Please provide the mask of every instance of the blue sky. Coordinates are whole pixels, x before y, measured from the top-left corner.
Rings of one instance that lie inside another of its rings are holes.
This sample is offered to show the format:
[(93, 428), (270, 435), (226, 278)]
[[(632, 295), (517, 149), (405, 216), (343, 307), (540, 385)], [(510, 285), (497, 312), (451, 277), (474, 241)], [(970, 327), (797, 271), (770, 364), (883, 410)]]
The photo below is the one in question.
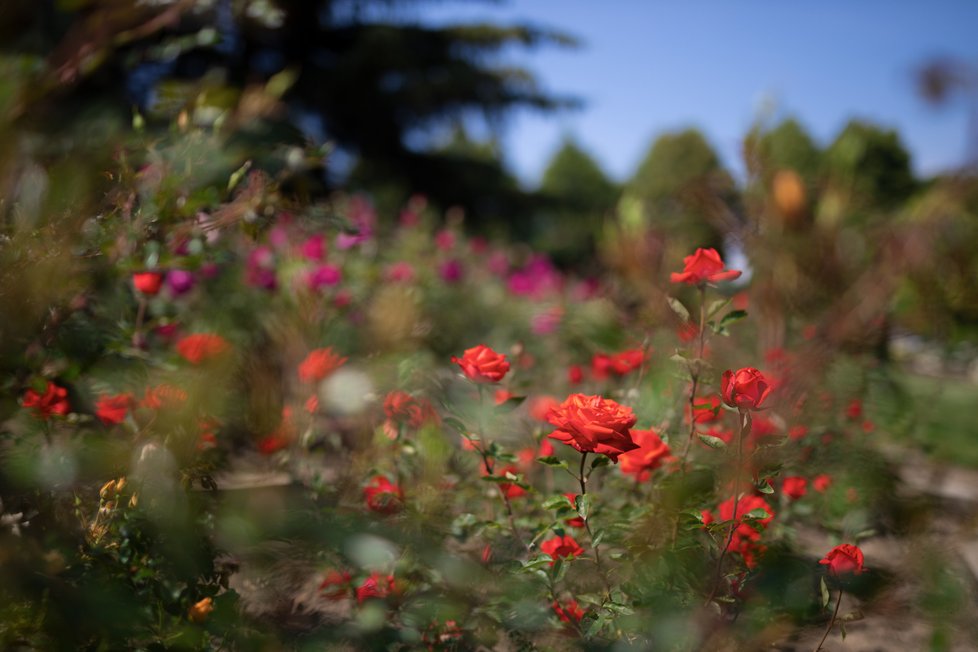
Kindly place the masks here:
[(954, 167), (964, 161), (968, 107), (962, 100), (938, 109), (918, 97), (913, 71), (930, 58), (939, 55), (959, 57), (978, 66), (978, 2), (973, 1), (785, 0), (617, 0), (525, 0), (521, 2), (447, 2), (418, 5), (420, 19), (435, 23), (486, 19), (495, 22), (528, 22), (567, 31), (583, 41), (579, 49), (548, 48), (515, 52), (512, 58), (533, 70), (548, 91), (579, 96), (587, 103), (582, 110), (543, 116), (528, 111), (515, 114), (507, 124), (504, 140), (507, 162), (526, 185), (536, 184), (547, 161), (568, 133), (590, 151), (611, 176), (622, 181), (632, 173), (658, 132), (693, 125), (703, 130), (734, 173), (741, 173), (740, 143), (749, 126), (760, 117), (796, 116), (822, 144), (829, 142), (850, 117), (868, 119), (897, 130), (911, 153), (916, 171), (925, 174)]

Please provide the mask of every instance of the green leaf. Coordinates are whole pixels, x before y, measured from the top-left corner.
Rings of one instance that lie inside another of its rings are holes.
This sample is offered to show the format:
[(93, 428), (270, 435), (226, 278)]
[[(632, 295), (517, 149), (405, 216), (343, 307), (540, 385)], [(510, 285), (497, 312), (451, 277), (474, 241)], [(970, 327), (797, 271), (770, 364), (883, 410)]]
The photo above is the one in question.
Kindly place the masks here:
[(759, 484), (755, 485), (755, 488), (760, 492), (764, 494), (774, 494), (774, 489), (769, 482), (764, 482)]
[(708, 306), (706, 314), (707, 318), (711, 318), (723, 309), (732, 302), (732, 298), (728, 298), (724, 299), (719, 299), (713, 302)]
[(667, 297), (668, 304), (671, 308), (680, 318), (684, 322), (690, 322), (690, 313), (682, 303), (678, 299), (671, 297)]
[(844, 641), (847, 635), (847, 633), (844, 621), (839, 621), (840, 630), (843, 641)]
[(734, 310), (724, 316), (720, 321), (720, 327), (721, 329), (731, 323), (744, 319), (748, 315), (747, 311), (743, 310)]
[(602, 542), (605, 535), (605, 531), (603, 530), (596, 533), (593, 540), (593, 546), (596, 547)]
[(514, 410), (526, 400), (527, 396), (513, 396), (502, 403), (496, 406), (496, 409), (504, 412), (508, 412)]
[(590, 496), (586, 495), (579, 495), (575, 497), (575, 507), (581, 518), (587, 519), (591, 505)]
[(542, 457), (537, 459), (537, 461), (548, 466), (564, 468), (568, 468), (566, 461), (561, 460), (554, 456), (550, 456), (546, 457)]
[(705, 444), (710, 447), (716, 449), (726, 449), (727, 445), (723, 439), (714, 436), (702, 434), (697, 434), (698, 438)]
[(590, 466), (591, 470), (593, 470), (600, 467), (607, 466), (611, 464), (610, 458), (601, 454), (600, 456), (594, 458)]
[(756, 508), (745, 514), (743, 516), (744, 519), (765, 519), (770, 517), (771, 515), (768, 511), (763, 508)]
[(467, 433), (468, 429), (462, 421), (454, 417), (447, 416), (449, 417), (442, 417), (442, 423), (456, 430), (471, 440), (472, 438)]
[(559, 496), (555, 496), (548, 499), (542, 504), (542, 508), (548, 510), (565, 508), (569, 509), (571, 507), (570, 503), (565, 496), (561, 495)]
[(823, 608), (827, 608), (828, 604), (830, 600), (830, 595), (824, 577), (820, 577), (820, 585), (821, 603)]
[(239, 168), (231, 174), (228, 182), (227, 189), (229, 191), (233, 190), (240, 182), (250, 169), (252, 165), (252, 161), (248, 160)]

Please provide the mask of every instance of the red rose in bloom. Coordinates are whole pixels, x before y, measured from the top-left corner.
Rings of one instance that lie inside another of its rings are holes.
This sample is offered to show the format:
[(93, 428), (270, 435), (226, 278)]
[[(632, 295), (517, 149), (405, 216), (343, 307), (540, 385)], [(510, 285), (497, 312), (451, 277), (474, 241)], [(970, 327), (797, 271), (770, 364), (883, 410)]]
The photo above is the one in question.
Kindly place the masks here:
[(548, 416), (548, 421), (557, 428), (549, 437), (567, 444), (582, 452), (591, 452), (607, 455), (616, 464), (620, 454), (638, 448), (632, 439), (630, 429), (635, 423), (637, 419), (630, 408), (623, 406), (612, 400), (595, 395), (572, 394), (560, 405), (552, 409)]
[(782, 489), (785, 495), (794, 500), (796, 500), (804, 496), (807, 492), (807, 486), (808, 482), (806, 478), (798, 476), (785, 477), (782, 484)]
[(724, 270), (725, 266), (718, 252), (714, 249), (697, 248), (693, 255), (684, 257), (684, 270), (680, 273), (672, 273), (670, 279), (672, 283), (686, 283), (692, 285), (697, 285), (708, 282), (716, 282), (735, 279), (741, 276), (741, 272), (736, 270)]
[(565, 623), (580, 622), (583, 617), (585, 612), (579, 605), (577, 601), (573, 599), (569, 599), (561, 606), (556, 599), (551, 606), (555, 613), (560, 620)]
[(346, 597), (350, 594), (352, 578), (349, 572), (332, 569), (326, 575), (319, 587), (320, 594), (324, 597), (333, 601), (340, 600)]
[(228, 350), (229, 346), (226, 340), (219, 335), (207, 333), (199, 333), (186, 336), (177, 342), (176, 347), (178, 353), (189, 362), (196, 365), (219, 356)]
[(693, 416), (695, 423), (711, 423), (720, 420), (720, 409), (722, 401), (718, 395), (712, 395), (705, 397), (701, 397), (694, 401)]
[(623, 453), (620, 458), (621, 464), (622, 473), (635, 475), (639, 481), (644, 482), (650, 477), (652, 471), (660, 467), (670, 456), (671, 451), (653, 429), (647, 430), (632, 430), (631, 434), (634, 442), (639, 448)]
[(319, 407), (319, 400), (317, 394), (311, 394), (307, 399), (304, 404), (304, 408), (306, 412), (310, 414), (314, 414), (318, 411)]
[(828, 490), (832, 483), (832, 477), (826, 474), (817, 475), (813, 480), (813, 487), (817, 492), (822, 493)]
[[(578, 516), (573, 518), (565, 519), (564, 523), (570, 527), (581, 528), (587, 527), (582, 517)], [(571, 493), (565, 493), (564, 495), (567, 499), (572, 509), (576, 510), (576, 500), (577, 494)]]
[(298, 366), (298, 375), (301, 381), (306, 382), (319, 382), (332, 373), (346, 362), (347, 358), (336, 355), (331, 347), (313, 349)]
[(396, 592), (396, 588), (393, 575), (388, 574), (384, 576), (377, 572), (373, 572), (355, 591), (358, 604), (362, 604), (367, 600), (373, 598), (383, 599)]
[(858, 398), (854, 398), (848, 404), (845, 411), (846, 417), (853, 421), (858, 420), (862, 416), (863, 410), (862, 401)]
[(149, 296), (153, 296), (159, 293), (164, 278), (162, 273), (156, 272), (148, 272), (137, 272), (132, 275), (132, 282), (135, 289), (140, 293)]
[[(737, 503), (736, 516), (734, 514), (734, 498), (732, 497), (718, 506), (719, 519), (725, 521), (737, 519), (738, 523), (726, 551), (739, 553), (743, 558), (748, 568), (755, 568), (757, 561), (757, 556), (765, 551), (765, 547), (758, 543), (761, 535), (757, 528), (764, 529), (774, 516), (774, 512), (764, 499), (758, 496), (743, 496)], [(742, 516), (758, 508), (762, 509), (770, 515), (766, 518), (752, 520), (746, 523)], [(702, 516), (705, 524), (711, 524), (715, 519), (711, 512), (704, 510)]]
[(763, 374), (755, 368), (747, 367), (734, 371), (728, 370), (723, 373), (721, 380), (721, 392), (724, 402), (731, 407), (735, 407), (742, 411), (760, 409), (762, 404), (771, 392), (772, 387)]
[[(517, 484), (505, 482), (497, 485), (504, 496), (509, 499), (517, 498), (527, 494), (526, 490)], [(496, 477), (505, 478), (507, 473), (517, 477), (521, 471), (514, 465), (508, 465), (504, 467), (496, 468), (493, 475)], [(482, 476), (489, 476), (483, 465), (480, 470)]]
[(563, 536), (557, 536), (542, 543), (540, 547), (541, 551), (551, 556), (555, 561), (551, 563), (551, 567), (558, 558), (573, 558), (582, 554), (584, 551), (572, 537), (567, 535)]
[(498, 353), (484, 345), (479, 345), (466, 350), (461, 358), (452, 355), (451, 361), (459, 365), (466, 377), (470, 380), (477, 383), (495, 383), (500, 381), (510, 369), (510, 363), (506, 360), (506, 356)]
[(607, 378), (611, 375), (623, 376), (640, 368), (646, 358), (645, 350), (639, 349), (632, 349), (614, 354), (597, 353), (592, 358), (592, 374), (595, 379), (602, 380)]
[(44, 394), (38, 394), (34, 389), (27, 389), (22, 398), (22, 405), (26, 408), (32, 408), (36, 416), (47, 421), (53, 415), (66, 415), (70, 410), (70, 405), (67, 399), (67, 390), (48, 381)]
[(187, 400), (188, 396), (185, 390), (178, 387), (166, 384), (161, 384), (147, 389), (143, 398), (140, 403), (140, 407), (152, 409), (170, 408), (178, 406)]
[(391, 482), (386, 476), (378, 475), (372, 478), (363, 490), (364, 498), (369, 510), (384, 514), (394, 514), (402, 509), (404, 497), (403, 492), (399, 486)]
[(866, 570), (863, 566), (864, 556), (862, 552), (857, 546), (850, 544), (842, 544), (832, 549), (819, 563), (828, 566), (828, 570), (831, 575), (836, 576), (851, 574), (858, 574), (862, 573)]
[(112, 396), (101, 396), (96, 403), (96, 415), (106, 426), (122, 423), (125, 419), (130, 409), (134, 403), (134, 398), (129, 392)]

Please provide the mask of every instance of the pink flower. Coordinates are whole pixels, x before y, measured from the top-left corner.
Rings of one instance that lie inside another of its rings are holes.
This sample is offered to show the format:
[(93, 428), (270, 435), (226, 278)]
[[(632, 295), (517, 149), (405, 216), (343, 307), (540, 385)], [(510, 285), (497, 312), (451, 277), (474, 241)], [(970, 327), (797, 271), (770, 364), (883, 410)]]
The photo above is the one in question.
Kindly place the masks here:
[(299, 247), (299, 251), (300, 255), (309, 260), (314, 261), (321, 261), (325, 254), (325, 240), (324, 236), (320, 234), (316, 234), (306, 239)]
[(340, 268), (334, 265), (326, 264), (321, 264), (316, 267), (307, 275), (306, 280), (307, 287), (311, 290), (318, 291), (324, 287), (337, 285), (341, 281), (342, 275)]
[(387, 280), (391, 282), (400, 282), (409, 283), (415, 278), (415, 272), (413, 266), (406, 262), (401, 261), (393, 264), (388, 267), (386, 273)]

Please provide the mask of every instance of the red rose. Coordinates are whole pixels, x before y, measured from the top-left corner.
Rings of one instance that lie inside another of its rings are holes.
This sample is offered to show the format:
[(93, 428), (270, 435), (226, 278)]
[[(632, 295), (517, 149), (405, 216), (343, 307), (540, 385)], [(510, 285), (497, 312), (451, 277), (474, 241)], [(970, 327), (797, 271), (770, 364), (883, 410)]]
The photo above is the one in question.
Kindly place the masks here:
[(372, 478), (362, 492), (369, 510), (384, 514), (394, 514), (402, 509), (404, 497), (403, 492), (399, 486), (392, 483), (386, 476), (377, 475)]
[(133, 396), (128, 393), (125, 393), (113, 396), (102, 396), (96, 403), (96, 415), (106, 426), (122, 423), (125, 419), (134, 402)]
[[(585, 528), (586, 526), (584, 519), (579, 516), (567, 519), (565, 519), (564, 523), (570, 527), (581, 528)], [(576, 509), (576, 500), (577, 494), (571, 493), (565, 493), (564, 495), (570, 504), (571, 508)]]
[[(697, 398), (694, 403), (693, 412), (693, 420), (697, 423), (711, 423), (720, 420), (720, 408), (722, 401), (720, 397), (716, 395), (709, 395), (711, 396)], [(688, 416), (688, 407), (687, 409), (687, 418)]]
[(622, 454), (620, 458), (621, 462), (622, 473), (635, 475), (640, 482), (648, 479), (652, 471), (660, 467), (670, 456), (671, 451), (653, 429), (647, 430), (632, 430), (631, 433), (634, 443), (638, 445), (638, 448)]
[(176, 345), (177, 352), (190, 363), (197, 365), (223, 354), (229, 346), (226, 340), (219, 335), (207, 333), (199, 333), (183, 337)]
[(782, 489), (785, 495), (794, 500), (796, 500), (804, 496), (807, 492), (807, 486), (808, 482), (806, 478), (797, 476), (783, 478)]
[(361, 585), (357, 587), (355, 592), (358, 603), (362, 604), (368, 599), (374, 598), (383, 599), (396, 592), (394, 576), (389, 574), (384, 576), (377, 572), (373, 572)]
[(576, 385), (582, 382), (584, 378), (584, 373), (582, 367), (579, 365), (572, 365), (568, 370), (568, 382), (572, 385)]
[(850, 574), (858, 574), (862, 573), (866, 570), (863, 566), (864, 558), (862, 551), (856, 546), (851, 544), (842, 544), (832, 549), (819, 563), (828, 566), (828, 570), (831, 575), (836, 576)]
[(33, 408), (35, 415), (42, 419), (47, 420), (53, 415), (66, 415), (70, 410), (70, 405), (67, 399), (67, 390), (48, 381), (44, 394), (38, 394), (34, 389), (27, 389), (22, 398), (22, 405), (26, 408)]
[(686, 283), (692, 285), (697, 285), (707, 282), (716, 282), (735, 279), (741, 276), (741, 271), (724, 269), (725, 266), (718, 252), (714, 249), (697, 248), (693, 255), (684, 257), (684, 271), (680, 273), (672, 273), (670, 279), (672, 283)]
[(149, 296), (153, 296), (159, 293), (164, 278), (162, 273), (146, 271), (148, 272), (137, 272), (132, 275), (132, 282), (135, 289), (140, 293)]
[(312, 350), (300, 364), (298, 368), (298, 375), (301, 381), (306, 382), (319, 382), (332, 373), (346, 362), (348, 358), (339, 356), (329, 347)]
[(580, 622), (583, 617), (585, 612), (579, 605), (577, 601), (573, 599), (569, 599), (561, 606), (556, 599), (552, 602), (552, 607), (555, 613), (560, 620), (565, 623)]
[(817, 492), (822, 493), (828, 490), (832, 483), (832, 477), (826, 474), (817, 475), (813, 480), (813, 487)]
[(638, 448), (632, 439), (630, 428), (635, 424), (637, 419), (632, 410), (612, 400), (595, 395), (572, 394), (559, 406), (552, 408), (548, 416), (548, 421), (557, 428), (549, 437), (567, 444), (582, 452), (592, 452), (606, 455), (616, 463), (620, 454)]
[[(517, 484), (508, 482), (498, 484), (500, 492), (508, 499), (517, 498), (526, 495), (527, 491), (522, 487)], [(519, 476), (520, 470), (514, 465), (509, 465), (494, 470), (494, 476), (498, 477), (505, 478), (508, 473), (514, 476)], [(489, 475), (483, 466), (481, 472), (483, 476)]]
[(591, 368), (593, 377), (599, 380), (607, 379), (610, 375), (623, 376), (640, 368), (646, 357), (645, 352), (641, 349), (633, 349), (614, 354), (596, 353), (592, 358)]
[(541, 551), (551, 556), (555, 561), (550, 563), (553, 565), (558, 558), (573, 558), (582, 554), (584, 551), (570, 535), (564, 536), (556, 536), (542, 543), (540, 547)]
[(510, 369), (510, 363), (506, 360), (506, 356), (498, 353), (486, 346), (480, 344), (475, 347), (465, 350), (462, 359), (452, 355), (451, 361), (459, 365), (466, 377), (473, 382), (482, 383), (495, 383), (500, 381)]
[(735, 407), (742, 411), (760, 409), (762, 404), (771, 392), (772, 387), (763, 374), (755, 368), (748, 367), (740, 369), (735, 372), (728, 370), (723, 373), (721, 380), (721, 391), (724, 402), (731, 407)]

